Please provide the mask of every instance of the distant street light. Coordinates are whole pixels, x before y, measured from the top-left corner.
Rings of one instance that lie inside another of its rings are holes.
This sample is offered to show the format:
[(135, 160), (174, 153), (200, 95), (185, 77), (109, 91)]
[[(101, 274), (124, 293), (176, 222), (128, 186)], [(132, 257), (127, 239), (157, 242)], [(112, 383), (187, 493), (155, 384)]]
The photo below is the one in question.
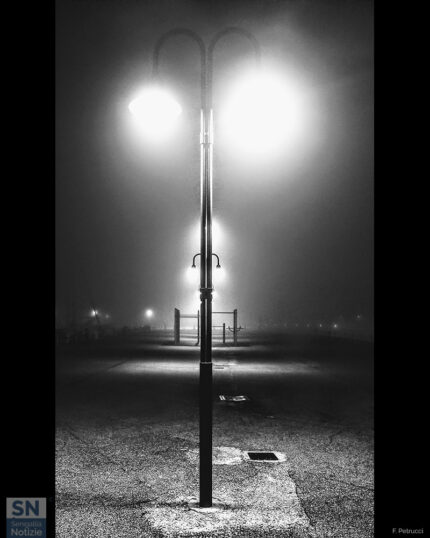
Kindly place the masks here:
[[(217, 254), (213, 253), (212, 252), (212, 256), (215, 256), (217, 259), (217, 263), (216, 268), (221, 268), (220, 262), (219, 260), (219, 256)], [(191, 267), (194, 268), (196, 267), (195, 262), (196, 257), (201, 255), (200, 253), (196, 253), (198, 254), (194, 255)]]
[(152, 309), (147, 309), (145, 312), (145, 317), (149, 319), (153, 317), (154, 313)]
[[(214, 49), (219, 41), (227, 35), (236, 34), (246, 38), (251, 45), (258, 65), (260, 65), (260, 48), (258, 42), (251, 33), (236, 27), (229, 27), (217, 33), (207, 47), (199, 35), (188, 29), (180, 28), (169, 31), (160, 37), (155, 46), (153, 54), (153, 74), (154, 84), (137, 95), (129, 105), (129, 109), (135, 118), (145, 136), (160, 140), (166, 137), (176, 124), (181, 108), (172, 95), (159, 85), (158, 75), (159, 57), (162, 47), (167, 40), (175, 36), (182, 35), (189, 37), (197, 44), (200, 52), (200, 105), (201, 203), (200, 252), (194, 256), (192, 266), (195, 267), (195, 258), (200, 255), (200, 311), (201, 325), (199, 406), (200, 410), (199, 428), (200, 440), (199, 450), (200, 468), (200, 507), (212, 507), (212, 407), (213, 403), (212, 384), (212, 302), (214, 289), (212, 282), (212, 256), (217, 257), (217, 268), (221, 267), (218, 255), (212, 252), (212, 196), (213, 128), (212, 89)], [(295, 105), (289, 101), (288, 94), (273, 78), (268, 80), (254, 78), (252, 84), (248, 84), (243, 88), (241, 98), (236, 94), (229, 109), (231, 120), (230, 130), (240, 132), (239, 141), (248, 145), (251, 151), (255, 150), (254, 144), (262, 144), (260, 149), (267, 150), (271, 144), (279, 142), (279, 138), (292, 123), (291, 107)]]

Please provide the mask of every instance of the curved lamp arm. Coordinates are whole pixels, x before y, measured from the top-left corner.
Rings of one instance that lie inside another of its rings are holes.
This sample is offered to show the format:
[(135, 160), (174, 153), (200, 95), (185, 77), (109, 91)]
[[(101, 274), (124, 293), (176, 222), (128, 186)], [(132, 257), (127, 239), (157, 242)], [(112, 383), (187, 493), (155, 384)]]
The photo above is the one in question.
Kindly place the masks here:
[[(217, 258), (217, 263), (216, 267), (218, 268), (222, 268), (221, 267), (219, 259), (219, 256), (217, 254), (213, 253), (211, 254)], [(196, 267), (195, 263), (195, 259), (196, 257), (201, 255), (202, 254), (198, 253), (194, 255), (192, 265), (191, 267), (194, 268)]]
[(191, 267), (194, 268), (196, 267), (195, 263), (195, 259), (196, 257), (201, 255), (202, 254), (198, 253), (194, 255), (192, 265)]
[(227, 27), (216, 34), (211, 41), (208, 48), (208, 79), (207, 86), (208, 90), (207, 101), (208, 107), (212, 108), (212, 91), (213, 69), (213, 55), (215, 47), (220, 39), (229, 34), (238, 34), (247, 38), (251, 44), (253, 49), (257, 65), (258, 66), (260, 65), (261, 55), (261, 48), (255, 36), (249, 32), (238, 27)]
[(219, 256), (217, 254), (213, 253), (211, 254), (217, 258), (217, 266), (216, 266), (217, 268), (221, 268), (220, 262), (219, 260)]
[(179, 35), (186, 35), (196, 42), (199, 48), (201, 59), (201, 107), (205, 109), (206, 103), (207, 92), (206, 69), (206, 50), (205, 45), (201, 37), (193, 31), (185, 28), (176, 28), (167, 32), (160, 37), (156, 43), (153, 54), (153, 77), (158, 79), (159, 63), (159, 57), (161, 49), (165, 42), (171, 37)]

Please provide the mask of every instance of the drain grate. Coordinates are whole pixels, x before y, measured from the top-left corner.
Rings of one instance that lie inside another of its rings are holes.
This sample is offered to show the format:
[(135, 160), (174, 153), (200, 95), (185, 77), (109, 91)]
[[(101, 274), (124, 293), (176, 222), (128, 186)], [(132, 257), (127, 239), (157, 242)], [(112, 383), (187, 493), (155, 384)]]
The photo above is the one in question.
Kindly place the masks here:
[(249, 399), (247, 396), (243, 395), (219, 395), (219, 399), (222, 401), (234, 402), (249, 401)]
[(275, 453), (273, 452), (251, 451), (249, 451), (246, 453), (250, 460), (255, 461), (279, 461), (279, 459)]

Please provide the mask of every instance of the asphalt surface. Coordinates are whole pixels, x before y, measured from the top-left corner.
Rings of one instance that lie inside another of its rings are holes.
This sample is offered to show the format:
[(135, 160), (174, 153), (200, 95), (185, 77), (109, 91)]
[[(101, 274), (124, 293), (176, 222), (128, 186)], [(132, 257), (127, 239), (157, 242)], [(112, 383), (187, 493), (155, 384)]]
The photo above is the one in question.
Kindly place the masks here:
[[(213, 490), (215, 510), (207, 514), (194, 510), (198, 496), (198, 396), (199, 348), (191, 345), (172, 346), (170, 333), (166, 332), (86, 344), (59, 346), (57, 350), (56, 449), (56, 536), (61, 537), (154, 537), (175, 536), (318, 537), (365, 538), (373, 536), (373, 351), (370, 343), (307, 335), (247, 334), (238, 347), (223, 346), (214, 348), (214, 455)], [(285, 461), (273, 463), (249, 462), (244, 456), (248, 450), (275, 451), (285, 456)], [(219, 394), (248, 396), (249, 401), (234, 403), (219, 401)], [(233, 453), (232, 461), (224, 458)]]

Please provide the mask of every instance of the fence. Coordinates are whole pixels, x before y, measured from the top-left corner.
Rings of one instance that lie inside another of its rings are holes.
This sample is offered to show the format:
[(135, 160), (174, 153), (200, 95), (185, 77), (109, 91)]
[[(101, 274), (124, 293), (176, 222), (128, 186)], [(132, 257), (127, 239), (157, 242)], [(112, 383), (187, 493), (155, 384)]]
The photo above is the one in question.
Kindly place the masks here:
[[(181, 342), (181, 319), (197, 319), (197, 334), (196, 336), (197, 340), (196, 345), (200, 344), (200, 314), (198, 310), (196, 314), (181, 314), (180, 309), (174, 308), (174, 344), (178, 346)], [(222, 340), (223, 344), (226, 344), (226, 328), (233, 334), (233, 345), (237, 347), (238, 341), (238, 332), (243, 328), (238, 326), (238, 313), (236, 308), (232, 311), (213, 312), (213, 315), (233, 315), (233, 327), (227, 326), (225, 322), (221, 325), (212, 325), (212, 328), (222, 328)]]

